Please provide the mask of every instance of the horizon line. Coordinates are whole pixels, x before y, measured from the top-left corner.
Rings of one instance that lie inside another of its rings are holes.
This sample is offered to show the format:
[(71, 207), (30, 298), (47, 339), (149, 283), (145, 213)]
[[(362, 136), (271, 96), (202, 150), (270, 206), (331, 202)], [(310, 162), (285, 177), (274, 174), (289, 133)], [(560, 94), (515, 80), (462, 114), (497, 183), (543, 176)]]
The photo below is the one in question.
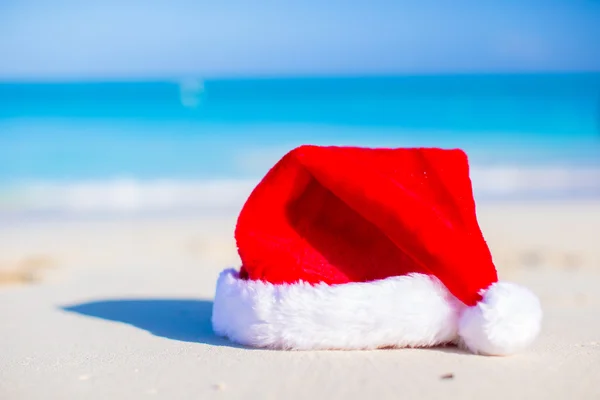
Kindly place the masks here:
[(94, 76), (76, 76), (0, 77), (0, 84), (53, 84), (76, 83), (183, 83), (187, 81), (199, 82), (210, 81), (265, 80), (303, 80), (338, 79), (342, 80), (349, 79), (378, 79), (401, 78), (479, 76), (554, 76), (577, 75), (600, 75), (600, 70), (544, 70), (534, 71), (530, 70), (520, 71), (463, 71), (413, 72), (377, 73), (308, 73), (297, 74), (291, 73), (268, 74), (264, 73), (244, 74), (199, 74), (161, 75), (116, 75)]

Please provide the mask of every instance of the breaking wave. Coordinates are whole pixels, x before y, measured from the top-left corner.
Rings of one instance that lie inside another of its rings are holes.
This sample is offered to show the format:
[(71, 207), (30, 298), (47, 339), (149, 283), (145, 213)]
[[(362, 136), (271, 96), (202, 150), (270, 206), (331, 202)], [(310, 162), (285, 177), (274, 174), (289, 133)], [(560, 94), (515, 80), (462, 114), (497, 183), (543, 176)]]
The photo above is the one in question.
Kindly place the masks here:
[[(204, 181), (200, 180), (155, 180), (111, 179), (107, 180), (71, 182), (31, 182), (4, 186), (0, 191), (0, 209), (1, 213), (30, 211), (87, 213), (85, 212), (140, 212), (197, 210), (210, 212), (214, 211), (237, 212), (254, 187), (258, 183), (258, 179)], [(550, 197), (573, 197), (590, 196), (600, 198), (600, 168), (570, 168), (547, 167), (526, 168), (505, 166), (494, 168), (472, 168), (471, 175), (475, 196), (479, 199), (515, 199), (533, 197), (540, 199)]]

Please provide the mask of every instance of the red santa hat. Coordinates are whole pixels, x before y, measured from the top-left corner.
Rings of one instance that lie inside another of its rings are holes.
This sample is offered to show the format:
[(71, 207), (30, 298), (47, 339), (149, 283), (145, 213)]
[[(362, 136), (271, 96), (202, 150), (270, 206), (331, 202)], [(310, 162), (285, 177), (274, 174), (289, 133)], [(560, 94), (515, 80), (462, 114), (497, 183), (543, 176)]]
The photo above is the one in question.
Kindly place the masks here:
[(467, 158), (463, 151), (428, 148), (373, 149), (367, 148), (302, 146), (288, 153), (272, 168), (251, 194), (239, 215), (235, 235), (242, 264), (241, 270), (224, 270), (218, 278), (212, 320), (214, 332), (242, 345), (278, 349), (370, 349), (390, 347), (425, 347), (456, 342), (475, 353), (490, 355), (506, 355), (521, 351), (531, 343), (539, 333), (543, 313), (537, 297), (525, 287), (499, 281), (492, 258), (477, 221)]

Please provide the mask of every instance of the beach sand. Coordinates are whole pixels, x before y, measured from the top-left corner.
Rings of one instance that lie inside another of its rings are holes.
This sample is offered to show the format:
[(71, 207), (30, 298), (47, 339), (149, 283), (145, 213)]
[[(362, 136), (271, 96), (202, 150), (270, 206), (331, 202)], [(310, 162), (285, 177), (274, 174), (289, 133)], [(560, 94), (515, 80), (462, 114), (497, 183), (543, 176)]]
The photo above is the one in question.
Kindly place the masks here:
[(542, 335), (529, 351), (509, 358), (474, 356), (452, 348), (357, 351), (284, 352), (242, 348), (214, 335), (209, 324), (216, 276), (221, 269), (239, 264), (232, 233), (236, 214), (223, 215), (189, 215), (95, 219), (41, 220), (0, 223), (0, 398), (4, 400), (27, 399), (136, 399), (153, 398), (176, 399), (447, 399), (600, 399), (600, 202), (483, 203), (477, 207), (481, 226), (492, 250), (501, 278), (525, 284), (540, 296), (545, 313)]

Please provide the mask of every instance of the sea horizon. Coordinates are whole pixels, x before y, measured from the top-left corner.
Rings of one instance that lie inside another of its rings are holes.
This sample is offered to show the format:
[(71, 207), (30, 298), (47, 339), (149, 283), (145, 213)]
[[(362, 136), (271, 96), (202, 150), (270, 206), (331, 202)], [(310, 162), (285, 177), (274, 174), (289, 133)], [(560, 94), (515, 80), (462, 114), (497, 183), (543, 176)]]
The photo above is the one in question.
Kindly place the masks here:
[(551, 76), (600, 75), (600, 70), (592, 69), (579, 69), (575, 70), (553, 69), (489, 70), (424, 70), (358, 72), (348, 71), (324, 72), (278, 72), (274, 73), (260, 72), (240, 73), (188, 72), (184, 72), (153, 74), (100, 74), (77, 75), (70, 74), (34, 75), (16, 75), (0, 76), (0, 84), (13, 83), (19, 84), (104, 83), (144, 82), (148, 83), (175, 82), (191, 79), (217, 81), (264, 80), (333, 80), (364, 79), (375, 80), (401, 78), (457, 77), (478, 77)]

